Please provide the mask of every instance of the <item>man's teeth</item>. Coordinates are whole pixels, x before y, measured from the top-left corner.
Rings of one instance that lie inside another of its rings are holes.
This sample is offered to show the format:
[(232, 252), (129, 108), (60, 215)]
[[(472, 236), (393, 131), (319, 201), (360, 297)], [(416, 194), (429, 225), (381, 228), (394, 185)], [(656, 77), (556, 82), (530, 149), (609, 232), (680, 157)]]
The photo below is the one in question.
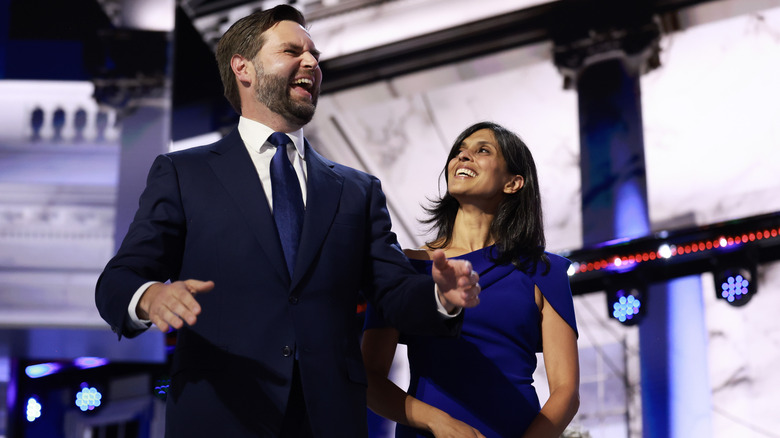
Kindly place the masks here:
[(299, 85), (310, 86), (314, 83), (313, 82), (311, 79), (305, 78), (301, 78), (296, 80), (292, 83), (295, 85)]
[(456, 176), (462, 176), (475, 177), (476, 173), (472, 170), (463, 168), (464, 169), (458, 169), (456, 172)]

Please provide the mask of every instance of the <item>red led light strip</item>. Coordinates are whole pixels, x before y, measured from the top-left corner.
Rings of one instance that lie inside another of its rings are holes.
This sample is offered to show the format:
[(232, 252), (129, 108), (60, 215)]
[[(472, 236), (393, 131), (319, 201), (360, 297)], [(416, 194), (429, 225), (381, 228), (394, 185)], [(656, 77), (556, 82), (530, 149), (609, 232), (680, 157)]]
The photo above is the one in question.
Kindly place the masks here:
[(670, 252), (666, 258), (662, 255), (660, 249), (656, 251), (644, 252), (626, 255), (616, 255), (608, 259), (603, 259), (587, 262), (574, 262), (579, 264), (573, 275), (580, 273), (596, 271), (602, 270), (611, 265), (618, 267), (650, 261), (658, 259), (669, 258), (679, 255), (694, 253), (751, 242), (758, 241), (765, 239), (777, 238), (780, 233), (780, 228), (774, 229), (767, 229), (730, 236), (726, 236), (720, 237), (714, 240), (704, 240), (678, 245), (669, 245)]

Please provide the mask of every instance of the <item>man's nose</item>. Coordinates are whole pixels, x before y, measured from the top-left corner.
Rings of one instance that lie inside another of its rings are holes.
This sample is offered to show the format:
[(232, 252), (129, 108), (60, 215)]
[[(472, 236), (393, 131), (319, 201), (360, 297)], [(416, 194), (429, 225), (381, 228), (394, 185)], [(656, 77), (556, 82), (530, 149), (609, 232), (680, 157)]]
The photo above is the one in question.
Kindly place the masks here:
[(304, 67), (313, 68), (317, 67), (318, 63), (318, 59), (309, 52), (304, 52), (303, 57), (302, 64)]

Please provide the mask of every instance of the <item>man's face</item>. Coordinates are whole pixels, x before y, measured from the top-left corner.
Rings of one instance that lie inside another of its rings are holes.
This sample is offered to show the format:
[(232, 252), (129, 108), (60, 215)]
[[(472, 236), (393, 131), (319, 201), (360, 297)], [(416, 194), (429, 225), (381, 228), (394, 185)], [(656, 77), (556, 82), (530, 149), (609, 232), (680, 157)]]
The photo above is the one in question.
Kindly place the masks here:
[(264, 33), (266, 41), (258, 54), (253, 60), (253, 65), (256, 71), (257, 79), (255, 94), (257, 101), (290, 122), (302, 126), (309, 122), (314, 114), (320, 90), (322, 75), (318, 63), (319, 54), (306, 30), (293, 21), (281, 21)]

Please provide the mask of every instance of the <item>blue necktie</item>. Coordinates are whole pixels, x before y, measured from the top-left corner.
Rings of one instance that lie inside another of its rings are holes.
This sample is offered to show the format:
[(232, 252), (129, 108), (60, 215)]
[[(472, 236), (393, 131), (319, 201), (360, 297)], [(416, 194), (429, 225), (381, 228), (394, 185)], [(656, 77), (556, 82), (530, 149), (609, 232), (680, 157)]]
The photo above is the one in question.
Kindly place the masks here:
[(291, 278), (292, 276), (302, 228), (304, 213), (304, 207), (299, 180), (287, 154), (287, 144), (292, 141), (285, 133), (275, 132), (268, 138), (268, 142), (277, 147), (276, 152), (271, 161), (270, 172), (272, 190), (273, 214), (284, 253), (286, 264)]

